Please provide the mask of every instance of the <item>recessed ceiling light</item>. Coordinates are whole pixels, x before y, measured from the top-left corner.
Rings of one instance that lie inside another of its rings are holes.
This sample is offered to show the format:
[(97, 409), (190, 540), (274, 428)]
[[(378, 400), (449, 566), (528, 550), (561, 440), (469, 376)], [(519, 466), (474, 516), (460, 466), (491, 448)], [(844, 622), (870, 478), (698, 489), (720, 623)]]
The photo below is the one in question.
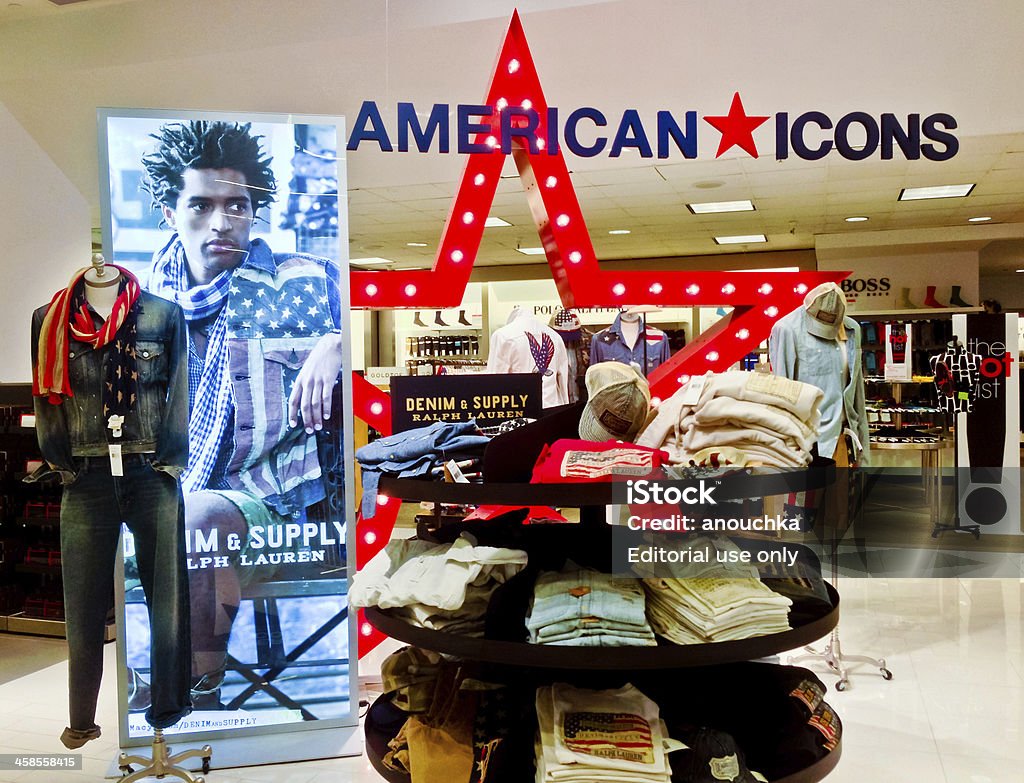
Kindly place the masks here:
[(694, 203), (686, 204), (687, 208), (694, 214), (703, 214), (748, 211), (754, 211), (755, 207), (750, 200), (738, 200), (734, 201)]
[(989, 221), (992, 219), (990, 216), (980, 216), (976, 217), (972, 217), (968, 219), (968, 222), (977, 223)]
[(485, 221), (484, 226), (485, 228), (494, 227), (502, 227), (511, 226), (512, 224), (498, 217), (492, 216), (488, 216)]
[(627, 235), (631, 233), (631, 230), (625, 229), (617, 229), (613, 230), (609, 230), (608, 233), (611, 235)]
[(409, 247), (428, 247), (427, 243), (415, 242), (409, 242), (405, 244)]
[(765, 234), (759, 234), (757, 235), (741, 235), (714, 237), (714, 241), (718, 244), (733, 244), (756, 243), (763, 243), (767, 241)]
[(1016, 269), (1015, 271), (1018, 273), (1024, 273), (1024, 269)]
[(962, 197), (969, 195), (975, 186), (974, 182), (964, 184), (902, 189), (899, 196), (899, 201)]
[(352, 265), (381, 265), (394, 263), (393, 260), (380, 257), (368, 257), (364, 258), (353, 258), (348, 262)]
[(869, 220), (869, 218), (865, 216), (851, 216), (845, 218), (845, 222), (855, 223), (860, 222), (864, 222)]
[(545, 252), (543, 247), (518, 247), (516, 251), (526, 255), (543, 255)]

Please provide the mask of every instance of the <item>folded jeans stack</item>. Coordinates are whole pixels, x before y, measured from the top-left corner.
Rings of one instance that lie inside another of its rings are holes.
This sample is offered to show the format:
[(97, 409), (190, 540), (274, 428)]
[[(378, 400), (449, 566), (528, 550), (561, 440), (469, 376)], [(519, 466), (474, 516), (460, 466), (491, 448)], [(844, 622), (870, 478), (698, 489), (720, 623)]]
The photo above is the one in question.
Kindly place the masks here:
[(717, 450), (729, 450), (732, 462), (737, 465), (737, 454), (743, 455), (745, 464), (756, 462), (765, 466), (790, 468), (807, 466), (811, 461), (811, 451), (816, 441), (823, 392), (814, 386), (785, 378), (757, 372), (732, 371), (695, 378), (659, 406), (658, 414), (637, 440), (638, 445), (663, 449), (669, 452), (672, 462), (685, 464), (695, 459), (695, 455), (706, 455)]
[(726, 578), (704, 577), (689, 579), (646, 578), (643, 582), (647, 597), (648, 617), (655, 632), (678, 644), (729, 641), (783, 632), (790, 629), (788, 613), (792, 600), (776, 593), (755, 578)]
[(575, 688), (565, 684), (558, 683), (537, 689), (536, 704), (539, 732), (536, 745), (536, 783), (669, 783), (671, 775), (666, 753), (683, 746), (669, 739), (656, 704), (630, 684), (615, 690), (596, 691)]
[(436, 422), (428, 426), (386, 436), (358, 449), (355, 455), (362, 472), (363, 496), (360, 510), (364, 519), (372, 518), (376, 514), (378, 484), (382, 474), (389, 474), (404, 478), (427, 478), (434, 468), (449, 460), (480, 456), (490, 439), (481, 433), (474, 420), (464, 422)]
[(486, 608), (493, 590), (523, 569), (527, 563), (527, 553), (521, 550), (479, 546), (471, 535), (464, 533), (453, 544), (439, 544), (413, 539), (393, 540), (353, 577), (349, 594), (353, 607), (373, 606), (394, 610), (394, 614), (422, 627), (475, 636), (482, 635)]
[(646, 618), (644, 591), (638, 579), (617, 577), (596, 571), (569, 567), (561, 572), (545, 572), (538, 577), (526, 622), (531, 643), (567, 646), (654, 646), (656, 641)]

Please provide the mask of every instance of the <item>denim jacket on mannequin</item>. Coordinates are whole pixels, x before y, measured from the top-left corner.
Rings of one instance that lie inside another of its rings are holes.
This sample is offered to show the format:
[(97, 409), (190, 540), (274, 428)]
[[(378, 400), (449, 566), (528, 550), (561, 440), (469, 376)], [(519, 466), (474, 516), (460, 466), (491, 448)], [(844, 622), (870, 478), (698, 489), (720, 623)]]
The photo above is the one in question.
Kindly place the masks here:
[[(123, 453), (153, 453), (153, 466), (177, 476), (186, 468), (188, 456), (188, 393), (186, 329), (183, 313), (178, 305), (142, 291), (135, 306), (137, 315), (136, 359), (138, 372), (138, 397), (136, 407), (125, 416), (121, 436), (113, 439), (102, 412), (102, 387), (113, 346), (94, 349), (90, 344), (69, 339), (69, 380), (73, 395), (54, 406), (46, 397), (34, 396), (37, 435), (43, 458), (68, 483), (77, 472), (74, 457), (107, 456), (109, 443), (120, 443)], [(37, 362), (40, 329), (49, 305), (38, 308), (33, 314), (31, 343), (32, 361)], [(34, 479), (44, 478), (45, 467)]]

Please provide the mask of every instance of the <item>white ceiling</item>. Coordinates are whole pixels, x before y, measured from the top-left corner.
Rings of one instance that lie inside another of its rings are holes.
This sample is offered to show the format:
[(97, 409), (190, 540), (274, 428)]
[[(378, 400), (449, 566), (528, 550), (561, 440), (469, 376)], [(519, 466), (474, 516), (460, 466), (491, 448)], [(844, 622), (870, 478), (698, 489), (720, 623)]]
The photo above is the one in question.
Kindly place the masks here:
[[(667, 0), (580, 2), (538, 0), (518, 4), (549, 104), (569, 110), (583, 105), (601, 108), (614, 122), (625, 108), (638, 108), (646, 122), (658, 109), (725, 115), (733, 92), (739, 89), (749, 114), (819, 110), (836, 118), (849, 111), (953, 114), (959, 121), (960, 153), (946, 162), (871, 159), (853, 163), (833, 154), (822, 161), (774, 160), (772, 120), (753, 134), (763, 155), (756, 159), (736, 149), (714, 159), (719, 133), (700, 120), (699, 159), (643, 160), (635, 156), (566, 159), (599, 258), (606, 260), (698, 256), (724, 252), (711, 238), (718, 234), (767, 234), (768, 244), (730, 248), (731, 252), (881, 245), (896, 241), (923, 247), (956, 241), (980, 249), (983, 271), (989, 274), (1024, 266), (1024, 103), (1017, 98), (1024, 76), (1024, 4), (1017, 0), (846, 3)], [(88, 0), (60, 8), (44, 0), (0, 1), (0, 100), (98, 211), (93, 110), (99, 105), (341, 114), (353, 119), (363, 100), (376, 100), (387, 120), (397, 101), (471, 103), (481, 101), (513, 6), (505, 1), (309, 0), (301, 5), (275, 0)], [(366, 143), (349, 156), (350, 255), (388, 257), (401, 266), (429, 266), (464, 163), (457, 155), (385, 154)], [(519, 182), (509, 161), (491, 212), (514, 225), (486, 230), (478, 265), (530, 263), (515, 247), (539, 245)], [(899, 203), (901, 187), (977, 182), (969, 198)], [(756, 212), (690, 215), (685, 202), (748, 199), (756, 204)], [(988, 224), (967, 224), (969, 216), (991, 216)], [(867, 223), (844, 223), (849, 215), (869, 216)], [(630, 229), (627, 236), (608, 235), (612, 229)]]

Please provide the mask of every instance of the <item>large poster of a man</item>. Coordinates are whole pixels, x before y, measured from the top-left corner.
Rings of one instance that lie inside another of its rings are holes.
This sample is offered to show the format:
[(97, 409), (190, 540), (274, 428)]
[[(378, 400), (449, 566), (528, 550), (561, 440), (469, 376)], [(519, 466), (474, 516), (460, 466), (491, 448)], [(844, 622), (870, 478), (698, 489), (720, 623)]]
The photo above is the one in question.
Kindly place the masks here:
[[(189, 575), (193, 714), (173, 729), (185, 733), (352, 719), (349, 689), (351, 632), (346, 613), (347, 538), (351, 494), (345, 476), (347, 395), (347, 240), (343, 161), (336, 155), (343, 130), (331, 120), (300, 122), (268, 117), (120, 113), (102, 112), (100, 124), (109, 186), (104, 248), (113, 261), (136, 270), (145, 289), (182, 307), (188, 328), (189, 458), (182, 480)], [(143, 736), (149, 729), (139, 718), (148, 703), (146, 612), (134, 584), (130, 538), (126, 543), (124, 699), (129, 737)]]

